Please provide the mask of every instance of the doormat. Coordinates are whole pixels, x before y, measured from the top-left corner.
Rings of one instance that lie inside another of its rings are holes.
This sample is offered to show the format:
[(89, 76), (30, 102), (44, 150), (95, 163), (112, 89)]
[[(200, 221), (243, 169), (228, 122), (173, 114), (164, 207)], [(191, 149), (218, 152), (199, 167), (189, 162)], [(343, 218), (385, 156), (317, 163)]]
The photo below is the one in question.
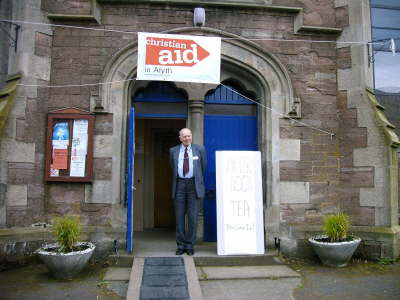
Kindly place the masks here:
[(183, 258), (179, 257), (154, 257), (150, 258), (145, 258), (140, 295), (140, 300), (151, 300), (155, 299), (160, 300), (189, 300), (189, 296), (186, 276)]

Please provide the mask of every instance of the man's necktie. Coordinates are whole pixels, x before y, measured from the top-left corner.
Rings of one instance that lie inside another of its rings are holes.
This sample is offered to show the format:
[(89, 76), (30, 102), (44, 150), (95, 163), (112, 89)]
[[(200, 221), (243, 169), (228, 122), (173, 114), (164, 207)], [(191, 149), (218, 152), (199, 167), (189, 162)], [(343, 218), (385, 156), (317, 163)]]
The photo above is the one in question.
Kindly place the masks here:
[(185, 176), (189, 171), (189, 158), (187, 150), (187, 147), (185, 147), (184, 157), (183, 168), (183, 175)]

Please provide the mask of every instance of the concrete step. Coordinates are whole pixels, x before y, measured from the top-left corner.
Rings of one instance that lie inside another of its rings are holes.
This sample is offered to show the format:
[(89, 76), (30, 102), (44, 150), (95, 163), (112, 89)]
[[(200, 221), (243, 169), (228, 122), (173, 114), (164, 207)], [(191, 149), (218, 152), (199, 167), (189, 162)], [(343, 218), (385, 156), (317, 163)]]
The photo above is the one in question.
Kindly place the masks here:
[(129, 281), (132, 268), (130, 267), (109, 267), (103, 279), (103, 280), (110, 281)]
[(134, 258), (135, 257), (131, 254), (130, 254), (123, 250), (124, 251), (118, 251), (118, 253), (114, 253), (110, 255), (109, 256), (108, 260), (111, 266), (116, 267), (132, 267)]
[(300, 274), (294, 271), (290, 267), (283, 265), (270, 265), (256, 266), (201, 266), (196, 267), (197, 273), (199, 277), (199, 280), (217, 280), (240, 279), (269, 279), (292, 278), (296, 278), (300, 277)]
[(270, 265), (281, 265), (284, 263), (276, 256), (278, 252), (274, 251), (270, 251), (263, 255), (239, 256), (200, 256), (194, 255), (195, 266), (247, 266)]

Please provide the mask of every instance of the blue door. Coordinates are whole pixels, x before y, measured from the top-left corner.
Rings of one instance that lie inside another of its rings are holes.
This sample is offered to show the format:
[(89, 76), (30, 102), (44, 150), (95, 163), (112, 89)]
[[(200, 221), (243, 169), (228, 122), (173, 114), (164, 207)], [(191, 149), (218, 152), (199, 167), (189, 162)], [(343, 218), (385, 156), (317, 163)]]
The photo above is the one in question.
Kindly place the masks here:
[(128, 160), (127, 181), (127, 190), (126, 194), (127, 198), (127, 221), (126, 244), (126, 249), (128, 253), (132, 253), (133, 249), (133, 193), (134, 185), (133, 187), (134, 165), (135, 143), (134, 139), (135, 137), (135, 112), (134, 108), (131, 108), (129, 114), (128, 139), (128, 157), (127, 162)]
[[(253, 151), (258, 149), (257, 132), (257, 125), (256, 108), (249, 109), (249, 105), (254, 106), (253, 103), (243, 98), (239, 100), (237, 94), (229, 96), (230, 91), (225, 88), (220, 86), (213, 94), (206, 97), (206, 105), (210, 103), (209, 113), (204, 116), (204, 143), (207, 153), (208, 163), (205, 178), (206, 194), (204, 200), (204, 241), (213, 242), (217, 240), (216, 198), (216, 188), (215, 151), (222, 150), (244, 150)], [(217, 114), (223, 110), (227, 114)], [(240, 107), (232, 107), (232, 105), (240, 105)], [(222, 107), (220, 105), (230, 104)], [(224, 93), (229, 95), (222, 96)]]

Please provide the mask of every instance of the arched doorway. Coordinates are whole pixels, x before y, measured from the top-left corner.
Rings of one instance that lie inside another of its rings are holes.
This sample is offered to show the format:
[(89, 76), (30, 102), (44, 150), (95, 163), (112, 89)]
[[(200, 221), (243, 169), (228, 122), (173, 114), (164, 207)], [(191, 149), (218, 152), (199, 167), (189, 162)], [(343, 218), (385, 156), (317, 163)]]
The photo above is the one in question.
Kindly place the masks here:
[(171, 181), (169, 161), (169, 148), (179, 143), (178, 136), (180, 129), (186, 126), (187, 112), (187, 97), (183, 91), (177, 89), (173, 83), (167, 82), (150, 82), (144, 87), (137, 89), (132, 98), (132, 105), (135, 109), (135, 132), (134, 183), (135, 189), (133, 193), (133, 228), (136, 232), (151, 228), (175, 228), (175, 220), (171, 196)]

